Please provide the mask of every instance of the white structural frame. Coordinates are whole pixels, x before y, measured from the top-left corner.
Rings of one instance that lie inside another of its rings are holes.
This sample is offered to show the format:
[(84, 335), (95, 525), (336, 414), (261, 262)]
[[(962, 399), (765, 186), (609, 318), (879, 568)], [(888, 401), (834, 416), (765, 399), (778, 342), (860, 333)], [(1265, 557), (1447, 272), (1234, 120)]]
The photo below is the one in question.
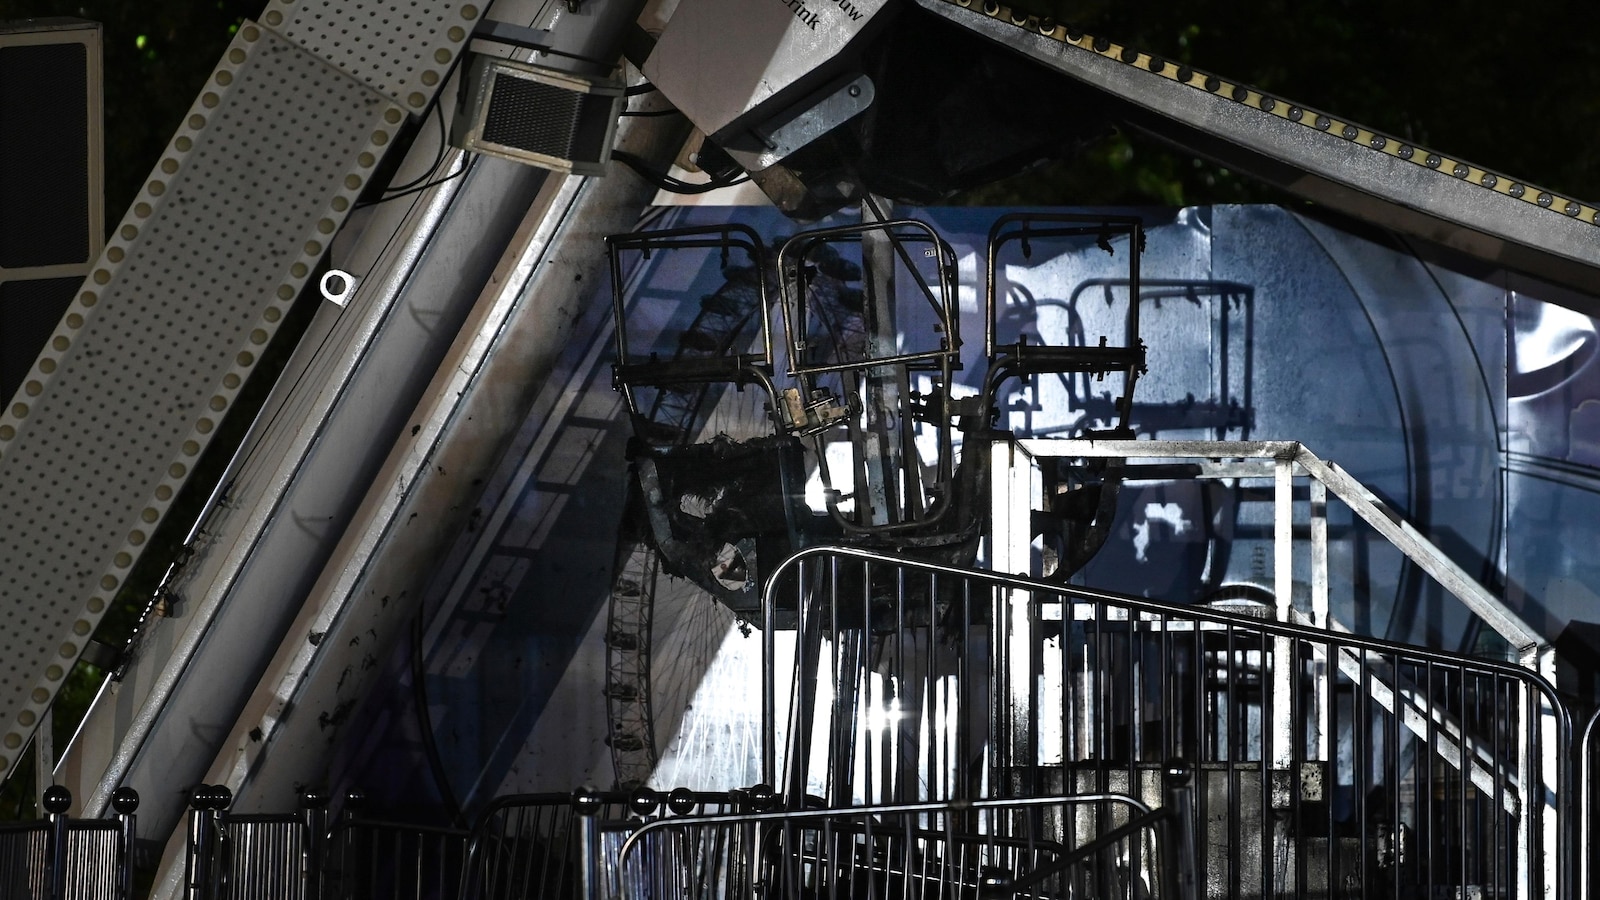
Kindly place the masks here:
[[(1013, 468), (1020, 453), (1024, 465), (1045, 458), (1113, 458), (1129, 460), (1191, 460), (1200, 466), (1198, 478), (1256, 478), (1274, 481), (1274, 588), (1280, 618), (1288, 618), (1292, 588), (1293, 535), (1292, 496), (1294, 477), (1309, 477), (1311, 486), (1311, 612), (1313, 624), (1339, 627), (1328, 621), (1328, 556), (1326, 507), (1328, 491), (1348, 505), (1352, 511), (1504, 638), (1522, 665), (1543, 672), (1550, 647), (1537, 631), (1400, 515), (1337, 464), (1320, 458), (1299, 442), (1023, 439), (996, 443), (991, 450), (996, 484), (1010, 484), (1014, 490), (1031, 480), (1018, 474), (998, 475)], [(1028, 533), (1027, 502), (997, 490), (992, 507), (993, 535), (990, 562), (995, 571), (1026, 572), (1029, 540), (1016, 539)]]
[[(1269, 480), (1274, 484), (1273, 573), (1276, 616), (1279, 620), (1350, 632), (1329, 614), (1327, 495), (1334, 495), (1507, 642), (1519, 664), (1553, 682), (1554, 650), (1532, 627), (1400, 515), (1345, 470), (1294, 441), (1240, 441), (1021, 439), (995, 441), (989, 449), (993, 473), (988, 558), (991, 570), (1026, 576), (1032, 574), (1031, 510), (1039, 508), (1038, 460), (1055, 458), (1189, 461), (1198, 465), (1197, 479), (1239, 478)], [(1525, 734), (1535, 725), (1528, 718), (1540, 716), (1545, 759), (1518, 759), (1516, 772), (1507, 772), (1471, 740), (1447, 713), (1434, 707), (1398, 678), (1371, 669), (1363, 659), (1342, 654), (1335, 664), (1389, 711), (1400, 713), (1406, 727), (1423, 737), (1433, 734), (1436, 754), (1482, 789), (1490, 790), (1497, 779), (1524, 787), (1539, 784), (1541, 772), (1555, 771), (1559, 746), (1554, 714), (1522, 708), (1519, 726)], [(1310, 612), (1293, 609), (1294, 479), (1309, 478), (1311, 563)], [(1031, 646), (1025, 592), (1015, 591), (1005, 640), (1014, 651)], [(1011, 672), (1012, 693), (996, 702), (1017, 713), (1029, 704), (1028, 672)], [(1274, 717), (1272, 742), (1277, 754), (1289, 751), (1291, 722), (1285, 717)], [(1330, 701), (1327, 679), (1318, 679), (1314, 700), (1321, 721)], [(1540, 847), (1557, 847), (1556, 816), (1548, 816)], [(1290, 674), (1286, 667), (1273, 667), (1274, 689), (1287, 694)], [(1519, 850), (1529, 859), (1536, 835), (1519, 829)], [(1508, 796), (1507, 811), (1516, 815), (1515, 804), (1534, 799), (1534, 794), (1518, 790), (1519, 800)], [(1278, 658), (1289, 658), (1287, 639), (1279, 638)], [(1518, 900), (1534, 900), (1525, 881)], [(1028, 660), (1027, 652), (1010, 652), (1007, 658)], [(1273, 763), (1286, 769), (1292, 762), (1286, 756)], [(1553, 806), (1558, 799), (1544, 796), (1542, 803)], [(1013, 752), (1027, 753), (1032, 748), (1012, 747)]]

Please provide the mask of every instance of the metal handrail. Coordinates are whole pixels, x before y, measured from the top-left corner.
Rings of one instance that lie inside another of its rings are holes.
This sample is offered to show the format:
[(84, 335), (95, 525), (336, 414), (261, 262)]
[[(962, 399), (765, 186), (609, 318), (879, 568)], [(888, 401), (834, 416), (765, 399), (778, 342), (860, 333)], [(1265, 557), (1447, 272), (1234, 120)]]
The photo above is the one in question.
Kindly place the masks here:
[[(1125, 428), (1131, 411), (1135, 386), (1145, 367), (1145, 349), (1140, 337), (1139, 320), (1142, 291), (1140, 265), (1145, 240), (1143, 221), (1137, 216), (1031, 212), (1013, 212), (998, 217), (988, 233), (983, 301), (985, 305), (985, 354), (991, 367), (984, 381), (983, 408), (992, 412), (1000, 384), (1007, 379), (1045, 373), (1086, 372), (1121, 372), (1124, 378), (1121, 395), (1114, 404), (1117, 414), (1116, 428)], [(1091, 346), (1030, 346), (1020, 339), (1015, 345), (1002, 346), (998, 343), (999, 315), (998, 285), (1000, 256), (1006, 243), (1017, 240), (1025, 249), (1031, 239), (1096, 236), (1109, 252), (1111, 235), (1127, 236), (1129, 301), (1121, 347)]]
[[(1154, 831), (1162, 900), (1196, 900), (1193, 835), (1185, 816), (1192, 816), (1186, 768), (1173, 766), (1165, 805), (1157, 810), (1124, 793), (1102, 792), (1036, 798), (885, 804), (839, 808), (799, 808), (719, 815), (687, 816), (645, 823), (631, 832), (619, 850), (612, 875), (623, 899), (629, 900), (636, 882), (627, 876), (641, 866), (658, 875), (671, 871), (706, 878), (695, 862), (701, 853), (711, 860), (713, 870), (731, 883), (696, 884), (705, 896), (741, 896), (748, 890), (779, 900), (799, 895), (798, 875), (809, 892), (842, 873), (872, 881), (902, 880), (907, 897), (929, 896), (914, 886), (934, 883), (939, 897), (953, 872), (960, 887), (977, 889), (980, 896), (1038, 896), (1030, 891), (1147, 830)], [(1061, 844), (1055, 830), (1063, 824), (1048, 814), (1052, 810), (1096, 806), (1125, 807), (1120, 825), (1110, 825), (1074, 847)], [(961, 851), (973, 848), (1041, 852), (1030, 871), (1003, 872), (979, 865), (982, 849), (970, 854)], [(665, 846), (667, 858), (638, 863), (635, 856), (650, 846)], [(848, 855), (836, 858), (829, 855), (827, 836), (844, 837)], [(777, 877), (765, 869), (787, 862), (800, 866)], [(1012, 818), (1021, 833), (1010, 833), (1003, 818), (986, 818), (985, 813)], [(874, 839), (903, 838), (897, 852)]]
[[(769, 641), (777, 626), (779, 606), (774, 595), (783, 575), (810, 559), (831, 556), (847, 557), (926, 572), (977, 580), (999, 589), (1057, 593), (1083, 600), (1111, 603), (1155, 615), (1178, 615), (1249, 627), (1277, 637), (1326, 639), (1330, 632), (1313, 626), (1258, 618), (1218, 609), (1202, 608), (1088, 588), (903, 558), (863, 549), (837, 546), (816, 546), (799, 551), (773, 570), (763, 594), (765, 632)], [(1338, 633), (1340, 644), (1380, 654), (1400, 652), (1422, 659), (1447, 664), (1466, 663), (1492, 673), (1530, 679), (1556, 712), (1563, 746), (1569, 741), (1571, 733), (1570, 714), (1558, 698), (1555, 687), (1539, 674), (1515, 664), (1417, 647), (1395, 641), (1365, 637), (1350, 633)], [(765, 770), (771, 773), (774, 754), (772, 746), (763, 746)], [(765, 707), (762, 714), (770, 721), (774, 710)], [(764, 692), (770, 692), (771, 683), (763, 685)]]
[(1577, 864), (1578, 899), (1591, 900), (1593, 888), (1594, 849), (1592, 845), (1593, 829), (1595, 818), (1595, 754), (1600, 751), (1600, 709), (1587, 720), (1579, 745), (1579, 773), (1580, 809), (1576, 826), (1582, 833), (1577, 842), (1579, 857)]
[[(1073, 620), (1073, 606), (1089, 608), (1091, 641), (1115, 639), (1135, 648), (1135, 630), (1143, 628), (1162, 648), (1174, 643), (1179, 632), (1198, 656), (1213, 630), (1225, 649), (1211, 650), (1228, 674), (1219, 702), (1236, 703), (1234, 680), (1270, 670), (1291, 687), (1263, 686), (1262, 728), (1271, 713), (1304, 716), (1309, 705), (1295, 714), (1294, 672), (1320, 672), (1319, 679), (1343, 678), (1358, 692), (1368, 696), (1360, 714), (1379, 716), (1398, 742), (1400, 729), (1410, 734), (1409, 745), (1460, 770), (1463, 781), (1446, 800), (1466, 823), (1468, 783), (1493, 804), (1473, 807), (1472, 817), (1505, 816), (1506, 842), (1499, 852), (1518, 854), (1521, 884), (1546, 883), (1555, 898), (1570, 897), (1573, 829), (1571, 764), (1561, 749), (1570, 746), (1571, 718), (1550, 683), (1538, 674), (1513, 663), (1418, 648), (1396, 642), (1331, 631), (1298, 622), (1256, 617), (1220, 609), (1192, 606), (888, 556), (854, 548), (818, 547), (799, 552), (775, 571), (764, 595), (767, 664), (763, 673), (763, 717), (771, 724), (777, 717), (777, 672), (771, 664), (778, 613), (794, 614), (794, 590), (805, 604), (828, 603), (821, 586), (850, 583), (853, 624), (833, 624), (893, 645), (896, 624), (870, 619), (869, 611), (856, 608), (869, 597), (893, 607), (910, 605), (900, 593), (915, 589), (917, 597), (956, 596), (968, 603), (992, 603), (993, 614), (986, 612), (992, 663), (989, 703), (995, 710), (993, 741), (1009, 741), (1012, 728), (1037, 728), (1037, 719), (1022, 720), (1039, 700), (1032, 678), (1009, 684), (1009, 667), (1029, 664), (1027, 655), (1011, 661), (1002, 638), (1013, 616), (1021, 616), (1038, 628), (1045, 605), (1057, 604), (1063, 629)], [(1333, 766), (1328, 734), (1321, 735), (1319, 749), (1308, 749), (1287, 725), (1280, 733), (1276, 730), (1259, 738), (1276, 755), (1242, 756), (1266, 792), (1269, 778), (1300, 779), (1299, 760), (1315, 760), (1322, 767)], [(1508, 696), (1519, 719), (1491, 713), (1493, 725), (1468, 726), (1457, 721), (1455, 706), (1470, 697), (1499, 704), (1502, 692)], [(1356, 806), (1400, 826), (1401, 799), (1395, 789), (1399, 762), (1391, 759), (1375, 784), (1389, 786), (1389, 799), (1371, 801), (1357, 794)], [(1030, 736), (1014, 747), (989, 748), (991, 761), (1012, 752), (1015, 766), (1030, 767), (1037, 758)], [(779, 780), (775, 729), (769, 726), (763, 733), (762, 755), (765, 777)], [(951, 614), (952, 624), (934, 626), (926, 613), (913, 629), (954, 628), (950, 635), (971, 634), (971, 622)], [(1336, 720), (1324, 707), (1305, 720), (1317, 729)], [(1117, 686), (1124, 676), (1100, 673), (1091, 685)], [(800, 610), (802, 630), (821, 615), (820, 608)], [(1433, 697), (1438, 677), (1456, 685), (1452, 692)], [(1555, 866), (1534, 868), (1548, 850), (1554, 850)], [(1298, 780), (1272, 789), (1297, 793)], [(785, 783), (791, 792), (806, 779), (798, 776)], [(802, 712), (792, 726), (799, 729), (811, 720)], [(793, 746), (790, 755), (804, 761), (806, 751)], [(1347, 711), (1337, 721), (1350, 728), (1350, 715)], [(1486, 737), (1472, 733), (1470, 728), (1491, 729)], [(1146, 764), (1128, 758), (1128, 771)], [(798, 673), (808, 679), (820, 676), (809, 671)], [(831, 765), (850, 765), (847, 757)], [(1430, 803), (1412, 795), (1411, 803)], [(844, 669), (840, 678), (856, 678)], [(1403, 841), (1398, 833), (1385, 840)]]
[(623, 820), (641, 822), (652, 816), (676, 816), (702, 809), (729, 809), (746, 802), (740, 792), (699, 792), (681, 788), (666, 794), (641, 788), (631, 791), (598, 791), (552, 792), (505, 795), (493, 799), (478, 816), (466, 848), (457, 900), (504, 900), (524, 896), (563, 896), (574, 889), (579, 897), (591, 897), (584, 886), (591, 885), (601, 849), (597, 843), (599, 823)]

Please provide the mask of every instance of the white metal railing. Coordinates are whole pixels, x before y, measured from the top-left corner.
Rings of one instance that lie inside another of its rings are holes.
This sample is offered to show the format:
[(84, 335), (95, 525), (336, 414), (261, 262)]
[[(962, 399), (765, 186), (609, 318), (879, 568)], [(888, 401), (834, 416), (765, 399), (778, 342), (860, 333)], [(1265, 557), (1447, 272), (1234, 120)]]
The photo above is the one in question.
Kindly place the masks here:
[[(1274, 483), (1274, 590), (1281, 619), (1289, 616), (1293, 566), (1293, 479), (1304, 476), (1310, 480), (1311, 586), (1311, 623), (1321, 625), (1328, 608), (1328, 563), (1327, 496), (1330, 492), (1506, 641), (1524, 665), (1539, 670), (1548, 645), (1541, 635), (1513, 610), (1471, 576), (1399, 514), (1337, 464), (1320, 458), (1299, 442), (1026, 439), (993, 444), (997, 472), (1015, 465), (1011, 455), (1019, 450), (1030, 459), (1065, 458), (1144, 460), (1186, 460), (1195, 466), (1195, 479), (1271, 479)], [(1009, 540), (1021, 524), (1018, 504), (997, 495), (994, 548), (998, 554), (1026, 552), (1027, 541)], [(991, 567), (1003, 571), (1015, 570), (1001, 561)]]
[[(1330, 493), (1506, 642), (1521, 665), (1553, 681), (1554, 651), (1540, 633), (1362, 483), (1332, 461), (1322, 459), (1298, 441), (1022, 440), (995, 443), (991, 450), (996, 484), (1026, 491), (1031, 479), (1015, 473), (1047, 458), (1117, 459), (1131, 462), (1186, 461), (1194, 479), (1269, 479), (1273, 486), (1273, 595), (1276, 619), (1346, 633), (1352, 630), (1330, 612), (1328, 501)], [(1400, 726), (1425, 737), (1440, 759), (1468, 774), (1481, 789), (1493, 779), (1481, 760), (1473, 761), (1471, 743), (1457, 723), (1402, 684), (1390, 683), (1381, 673), (1360, 672), (1363, 663), (1344, 655), (1333, 661), (1336, 668), (1365, 687), (1372, 699), (1398, 716)], [(994, 491), (992, 567), (1000, 571), (1025, 571), (1028, 540), (1023, 538), (1027, 501)], [(1535, 717), (1519, 723), (1521, 732), (1541, 729), (1543, 760), (1524, 760), (1523, 765), (1556, 766), (1559, 749), (1555, 711), (1524, 705), (1518, 714)], [(1301, 524), (1309, 534), (1309, 601), (1303, 609), (1295, 607), (1296, 530)], [(1308, 514), (1303, 522), (1296, 522), (1294, 496), (1296, 479), (1308, 481)], [(1554, 830), (1556, 817), (1549, 816), (1537, 843), (1546, 847), (1566, 838)], [(1320, 709), (1330, 701), (1326, 681), (1319, 681), (1312, 702)], [(1273, 673), (1279, 697), (1289, 689), (1282, 669)], [(1277, 734), (1276, 746), (1287, 747), (1288, 733)], [(1280, 718), (1274, 725), (1282, 731), (1290, 725)]]
[(1595, 777), (1597, 759), (1600, 759), (1600, 710), (1597, 710), (1586, 722), (1579, 746), (1579, 767), (1578, 789), (1581, 793), (1578, 802), (1576, 842), (1578, 849), (1577, 897), (1581, 900), (1591, 900), (1596, 872), (1594, 851), (1596, 791)]

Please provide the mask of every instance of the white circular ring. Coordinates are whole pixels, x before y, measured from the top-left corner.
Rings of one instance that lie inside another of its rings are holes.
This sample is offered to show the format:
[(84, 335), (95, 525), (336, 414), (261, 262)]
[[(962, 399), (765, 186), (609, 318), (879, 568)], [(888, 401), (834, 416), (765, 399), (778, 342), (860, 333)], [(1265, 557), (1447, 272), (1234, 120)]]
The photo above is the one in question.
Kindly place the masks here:
[[(353, 275), (340, 269), (330, 269), (321, 277), (319, 288), (324, 298), (342, 308), (355, 288), (355, 279)], [(329, 283), (335, 279), (342, 279), (342, 289), (335, 293)]]

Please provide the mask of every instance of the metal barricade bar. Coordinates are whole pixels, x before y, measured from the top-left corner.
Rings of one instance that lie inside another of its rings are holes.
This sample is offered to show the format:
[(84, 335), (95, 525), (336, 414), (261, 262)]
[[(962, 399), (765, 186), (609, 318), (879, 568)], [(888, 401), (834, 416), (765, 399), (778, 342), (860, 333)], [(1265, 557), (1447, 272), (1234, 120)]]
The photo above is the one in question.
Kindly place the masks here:
[(229, 810), (233, 795), (224, 785), (198, 785), (191, 794), (183, 900), (318, 900), (318, 872), (327, 831), (326, 798), (311, 791), (302, 796), (303, 811), (290, 814), (233, 814)]
[(328, 838), (325, 860), (319, 871), (321, 900), (364, 898), (368, 900), (445, 900), (456, 895), (464, 871), (469, 833), (462, 829), (384, 822), (348, 815), (333, 825)]
[(469, 842), (460, 900), (512, 900), (525, 897), (595, 897), (608, 861), (615, 858), (622, 842), (633, 829), (653, 819), (695, 813), (725, 813), (760, 801), (760, 796), (739, 792), (695, 792), (681, 787), (667, 794), (644, 789), (627, 792), (578, 791), (572, 794), (550, 793), (510, 795), (495, 799), (480, 815)]
[(461, 885), (469, 834), (461, 829), (369, 820), (358, 815), (362, 794), (354, 790), (347, 796), (344, 814), (330, 823), (326, 796), (316, 792), (302, 794), (300, 812), (285, 814), (238, 814), (230, 812), (231, 795), (225, 787), (201, 785), (194, 790), (191, 803), (184, 900), (449, 900)]
[[(1540, 676), (1514, 664), (1419, 649), (1278, 620), (1271, 606), (1247, 612), (1173, 604), (836, 548), (811, 548), (791, 560), (768, 585), (763, 772), (795, 799), (813, 793), (827, 805), (1120, 792), (1154, 803), (1165, 759), (1180, 757), (1194, 764), (1202, 882), (1211, 897), (1480, 897), (1515, 900), (1568, 897), (1571, 836), (1570, 722), (1553, 689)], [(779, 678), (772, 610), (800, 610), (793, 667)]]
[(1579, 746), (1579, 774), (1580, 809), (1577, 821), (1577, 844), (1579, 852), (1577, 863), (1577, 896), (1583, 900), (1591, 900), (1596, 874), (1594, 849), (1595, 823), (1597, 755), (1600, 751), (1600, 710), (1597, 710), (1586, 722)]
[(42, 801), (48, 818), (37, 822), (0, 825), (0, 896), (10, 900), (132, 900), (132, 846), (139, 796), (130, 788), (118, 788), (111, 799), (116, 819), (73, 819), (66, 815), (73, 799), (66, 788), (56, 785), (46, 790)]
[(52, 844), (50, 837), (50, 823), (45, 821), (0, 825), (0, 897), (39, 898), (48, 897), (45, 887), (48, 877), (48, 861)]
[(666, 819), (641, 826), (623, 844), (602, 896), (622, 900), (669, 897), (698, 898), (764, 897), (773, 900), (859, 896), (930, 900), (948, 897), (1079, 897), (1195, 900), (1177, 871), (1185, 859), (1164, 826), (1174, 816), (1170, 808), (1154, 811), (1133, 797), (1110, 793), (1063, 797), (883, 805), (842, 809), (790, 809), (772, 812)]

